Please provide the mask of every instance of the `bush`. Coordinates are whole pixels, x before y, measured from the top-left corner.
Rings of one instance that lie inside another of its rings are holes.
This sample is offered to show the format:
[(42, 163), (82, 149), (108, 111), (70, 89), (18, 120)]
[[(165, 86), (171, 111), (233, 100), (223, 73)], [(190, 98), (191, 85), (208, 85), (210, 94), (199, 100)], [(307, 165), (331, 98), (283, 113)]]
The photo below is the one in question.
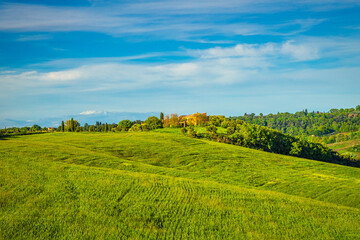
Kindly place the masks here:
[(143, 130), (141, 129), (141, 125), (139, 124), (134, 124), (129, 130), (129, 132), (135, 132)]
[(154, 116), (151, 117), (149, 117), (144, 123), (148, 126), (146, 127), (150, 130), (153, 130), (158, 128), (162, 128), (162, 124), (161, 120)]
[(132, 127), (134, 123), (132, 121), (128, 120), (123, 120), (121, 121), (120, 121), (117, 127), (119, 131), (127, 131)]
[(207, 132), (212, 134), (216, 134), (217, 130), (217, 127), (214, 125), (208, 125), (207, 127), (206, 125), (206, 130)]
[(187, 129), (184, 127), (182, 128), (181, 129), (181, 133), (184, 135), (188, 134), (187, 133)]
[(197, 137), (197, 132), (195, 131), (193, 126), (190, 126), (190, 128), (189, 126), (187, 130), (188, 136), (193, 138)]
[[(220, 134), (216, 133), (217, 128), (212, 122), (206, 127), (207, 133), (203, 134), (197, 134), (193, 127), (184, 128), (180, 131), (186, 135), (194, 138), (196, 137), (207, 138), (211, 140), (257, 149), (275, 153), (295, 156), (329, 162), (342, 162), (342, 164), (351, 165), (356, 165), (355, 156), (349, 156), (343, 157), (335, 154), (326, 146), (318, 142), (313, 142), (279, 132), (270, 128), (244, 122), (240, 120), (232, 121), (228, 122), (227, 134)], [(219, 118), (215, 118), (211, 120), (216, 120)]]
[(147, 123), (143, 123), (141, 126), (142, 131), (149, 131), (150, 130), (148, 124)]

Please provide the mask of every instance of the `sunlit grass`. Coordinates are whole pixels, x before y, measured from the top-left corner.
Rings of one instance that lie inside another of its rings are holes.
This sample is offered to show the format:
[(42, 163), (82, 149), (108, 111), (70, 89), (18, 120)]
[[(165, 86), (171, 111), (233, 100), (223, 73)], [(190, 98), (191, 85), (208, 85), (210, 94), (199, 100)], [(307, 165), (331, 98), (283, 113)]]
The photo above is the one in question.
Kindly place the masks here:
[(163, 129), (152, 132), (124, 133), (58, 133), (15, 137), (0, 141), (0, 208), (0, 239), (79, 238), (137, 238), (233, 239), (360, 239), (360, 169), (263, 152), (231, 145), (185, 137), (181, 135), (179, 129)]

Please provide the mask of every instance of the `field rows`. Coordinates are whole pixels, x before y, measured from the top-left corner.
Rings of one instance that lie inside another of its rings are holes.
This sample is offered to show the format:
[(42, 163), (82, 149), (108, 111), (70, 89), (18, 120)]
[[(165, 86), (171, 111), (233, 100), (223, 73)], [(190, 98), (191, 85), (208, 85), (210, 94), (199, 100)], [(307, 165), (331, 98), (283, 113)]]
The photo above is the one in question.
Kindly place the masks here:
[[(0, 208), (0, 239), (78, 238), (180, 239), (305, 239), (358, 239), (360, 235), (359, 185), (358, 169), (318, 162), (287, 157), (182, 137), (165, 133), (148, 133), (149, 135), (74, 134), (34, 136), (25, 136), (0, 141)], [(302, 173), (305, 177), (299, 179)]]

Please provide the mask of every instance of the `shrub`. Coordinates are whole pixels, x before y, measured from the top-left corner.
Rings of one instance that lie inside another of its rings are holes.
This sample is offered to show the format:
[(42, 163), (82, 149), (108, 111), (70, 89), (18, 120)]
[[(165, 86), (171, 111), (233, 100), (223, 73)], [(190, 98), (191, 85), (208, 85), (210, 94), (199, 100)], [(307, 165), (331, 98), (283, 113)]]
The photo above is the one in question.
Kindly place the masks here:
[(120, 121), (117, 127), (119, 131), (127, 131), (132, 127), (134, 123), (132, 121), (128, 120), (123, 120), (121, 121)]
[(157, 129), (158, 128), (162, 128), (162, 124), (161, 120), (154, 116), (153, 116), (151, 117), (150, 117), (144, 122), (147, 126), (149, 130)]
[(184, 127), (182, 128), (181, 129), (181, 133), (184, 135), (188, 134), (187, 133), (187, 129)]
[(135, 132), (143, 130), (141, 129), (141, 125), (139, 124), (136, 124), (132, 125), (132, 126), (129, 130), (129, 132)]

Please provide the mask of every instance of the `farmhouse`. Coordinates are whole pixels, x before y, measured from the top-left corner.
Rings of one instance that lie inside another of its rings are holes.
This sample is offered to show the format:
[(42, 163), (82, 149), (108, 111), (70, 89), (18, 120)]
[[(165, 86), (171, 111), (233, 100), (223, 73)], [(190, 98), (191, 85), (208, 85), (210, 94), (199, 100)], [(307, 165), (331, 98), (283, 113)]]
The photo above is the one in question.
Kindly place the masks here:
[(202, 125), (208, 122), (208, 118), (207, 113), (196, 113), (194, 114), (193, 114), (185, 116), (180, 116), (180, 120), (179, 122), (182, 127), (189, 126), (195, 126)]

